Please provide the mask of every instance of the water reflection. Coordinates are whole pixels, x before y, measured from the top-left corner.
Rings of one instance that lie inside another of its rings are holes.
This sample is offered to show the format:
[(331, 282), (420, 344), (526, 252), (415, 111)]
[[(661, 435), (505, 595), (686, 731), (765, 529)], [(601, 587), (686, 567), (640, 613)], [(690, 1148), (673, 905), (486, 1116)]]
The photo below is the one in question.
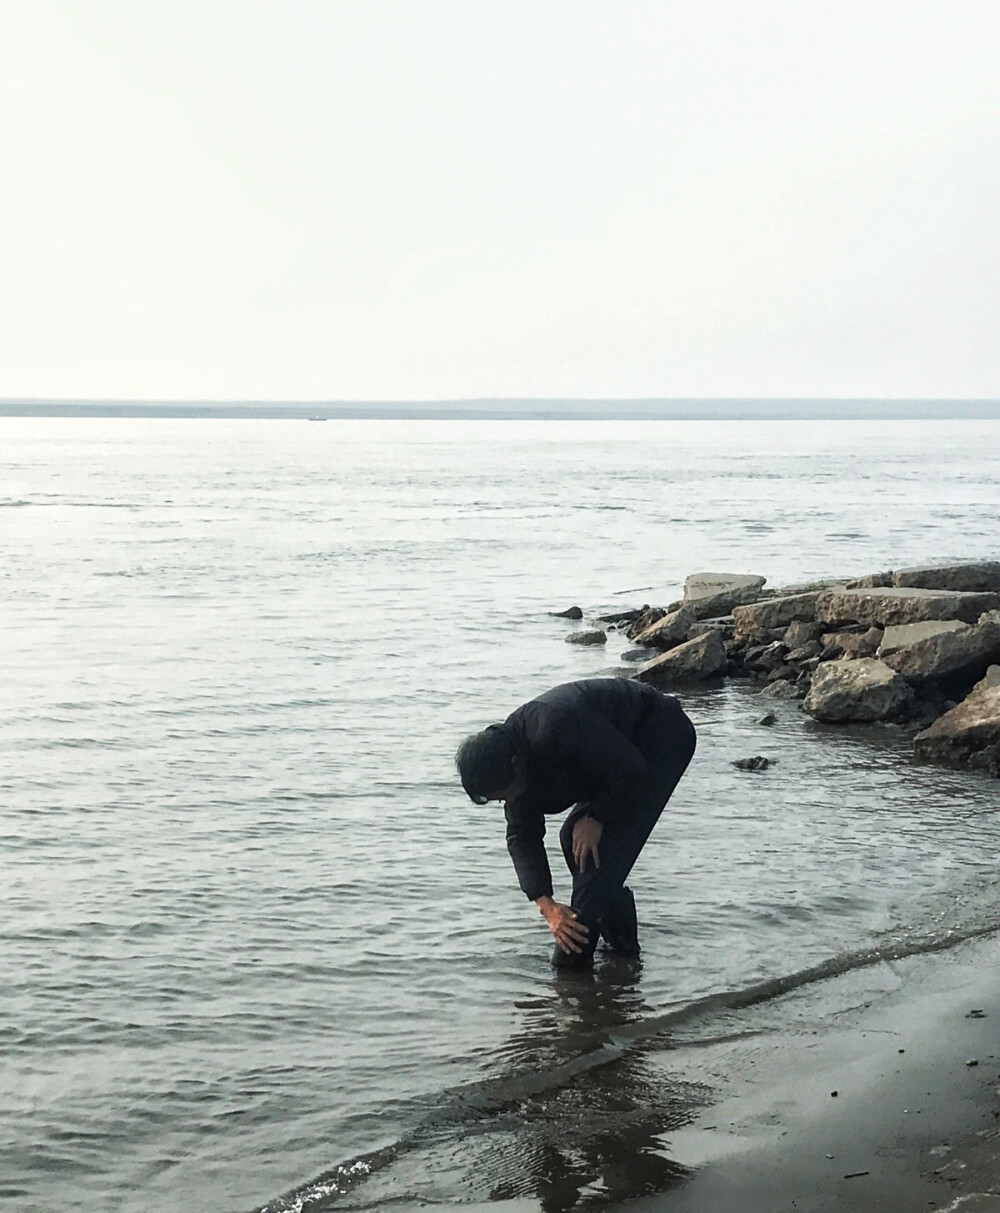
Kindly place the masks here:
[(668, 1157), (662, 1135), (691, 1121), (696, 1109), (706, 1102), (707, 1090), (697, 1085), (666, 1081), (652, 1070), (639, 1051), (627, 1047), (627, 1027), (651, 1012), (637, 984), (639, 962), (606, 962), (594, 973), (555, 976), (551, 991), (516, 1004), (524, 1024), (502, 1050), (512, 1081), (526, 1069), (548, 1072), (552, 1081), (519, 1101), (512, 1128), (521, 1146), (508, 1173), (490, 1188), (490, 1199), (535, 1197), (544, 1213), (605, 1205), (664, 1190), (682, 1181), (688, 1171)]

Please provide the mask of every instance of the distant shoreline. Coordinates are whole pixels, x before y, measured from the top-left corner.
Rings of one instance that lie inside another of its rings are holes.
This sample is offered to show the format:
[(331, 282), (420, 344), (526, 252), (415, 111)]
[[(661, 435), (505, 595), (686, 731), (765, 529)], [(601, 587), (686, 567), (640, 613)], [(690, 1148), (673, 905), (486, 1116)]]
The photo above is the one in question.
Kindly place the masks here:
[(78, 400), (0, 398), (0, 417), (88, 417), (355, 420), (727, 420), (765, 421), (770, 420), (1000, 420), (1000, 400), (938, 399), (718, 399), (478, 399), (435, 401), (333, 401), (329, 402)]

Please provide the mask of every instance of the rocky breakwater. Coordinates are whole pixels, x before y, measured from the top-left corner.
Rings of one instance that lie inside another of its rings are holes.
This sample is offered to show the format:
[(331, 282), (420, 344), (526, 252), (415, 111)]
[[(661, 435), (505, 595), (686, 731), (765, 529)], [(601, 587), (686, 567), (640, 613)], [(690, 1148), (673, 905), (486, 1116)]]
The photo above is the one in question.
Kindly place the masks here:
[(697, 574), (686, 579), (683, 599), (664, 608), (645, 607), (601, 620), (609, 627), (622, 629), (637, 646), (623, 658), (642, 661), (633, 677), (666, 688), (727, 677), (754, 681), (766, 696), (798, 700), (804, 712), (825, 723), (899, 722), (915, 732), (915, 753), (920, 760), (966, 764), (1000, 776), (1000, 565), (1000, 561), (901, 569), (845, 580), (767, 590), (764, 576)]

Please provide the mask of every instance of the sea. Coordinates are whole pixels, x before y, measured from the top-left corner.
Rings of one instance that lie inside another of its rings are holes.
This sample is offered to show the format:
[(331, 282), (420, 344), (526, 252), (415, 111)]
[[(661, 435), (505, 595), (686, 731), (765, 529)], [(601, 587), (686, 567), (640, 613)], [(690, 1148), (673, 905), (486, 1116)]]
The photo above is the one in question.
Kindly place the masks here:
[[(684, 1182), (669, 1136), (715, 1100), (722, 1077), (706, 1070), (704, 1042), (744, 1030), (754, 1005), (779, 1023), (790, 989), (998, 928), (999, 785), (982, 775), (913, 764), (911, 739), (898, 727), (830, 728), (740, 682), (678, 692), (700, 735), (697, 753), (632, 874), (644, 954), (639, 965), (600, 955), (592, 976), (554, 974), (546, 925), (515, 884), (498, 805), (472, 806), (457, 783), (452, 757), (460, 740), (560, 681), (631, 673), (620, 631), (596, 648), (566, 643), (575, 625), (552, 614), (578, 604), (586, 617), (677, 600), (687, 575), (706, 570), (763, 575), (771, 588), (922, 564), (1000, 557), (1000, 419), (488, 419), (6, 416), (0, 419), (0, 621), (4, 689), (0, 742), (0, 1204), (11, 1213), (297, 1213), (448, 1208), (541, 1211), (621, 1207)], [(557, 898), (569, 882), (550, 829)], [(743, 771), (733, 763), (754, 754), (770, 758), (767, 770)]]

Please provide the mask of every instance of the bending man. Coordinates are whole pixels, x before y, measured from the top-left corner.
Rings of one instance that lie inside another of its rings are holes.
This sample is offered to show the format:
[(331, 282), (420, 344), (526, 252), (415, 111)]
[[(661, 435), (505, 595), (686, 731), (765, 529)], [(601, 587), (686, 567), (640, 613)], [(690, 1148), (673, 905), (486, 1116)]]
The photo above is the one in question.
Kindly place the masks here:
[[(599, 937), (621, 954), (639, 955), (635, 900), (624, 882), (695, 750), (695, 729), (675, 698), (636, 681), (620, 678), (596, 678), (559, 686), (518, 707), (506, 720), (464, 740), (455, 761), (465, 790), (476, 804), (505, 801), (507, 844), (523, 892), (538, 906), (556, 941), (552, 962), (556, 967), (589, 968)], [(574, 807), (560, 829), (560, 845), (573, 878), (571, 906), (554, 901), (552, 879), (544, 844), (545, 816)]]

